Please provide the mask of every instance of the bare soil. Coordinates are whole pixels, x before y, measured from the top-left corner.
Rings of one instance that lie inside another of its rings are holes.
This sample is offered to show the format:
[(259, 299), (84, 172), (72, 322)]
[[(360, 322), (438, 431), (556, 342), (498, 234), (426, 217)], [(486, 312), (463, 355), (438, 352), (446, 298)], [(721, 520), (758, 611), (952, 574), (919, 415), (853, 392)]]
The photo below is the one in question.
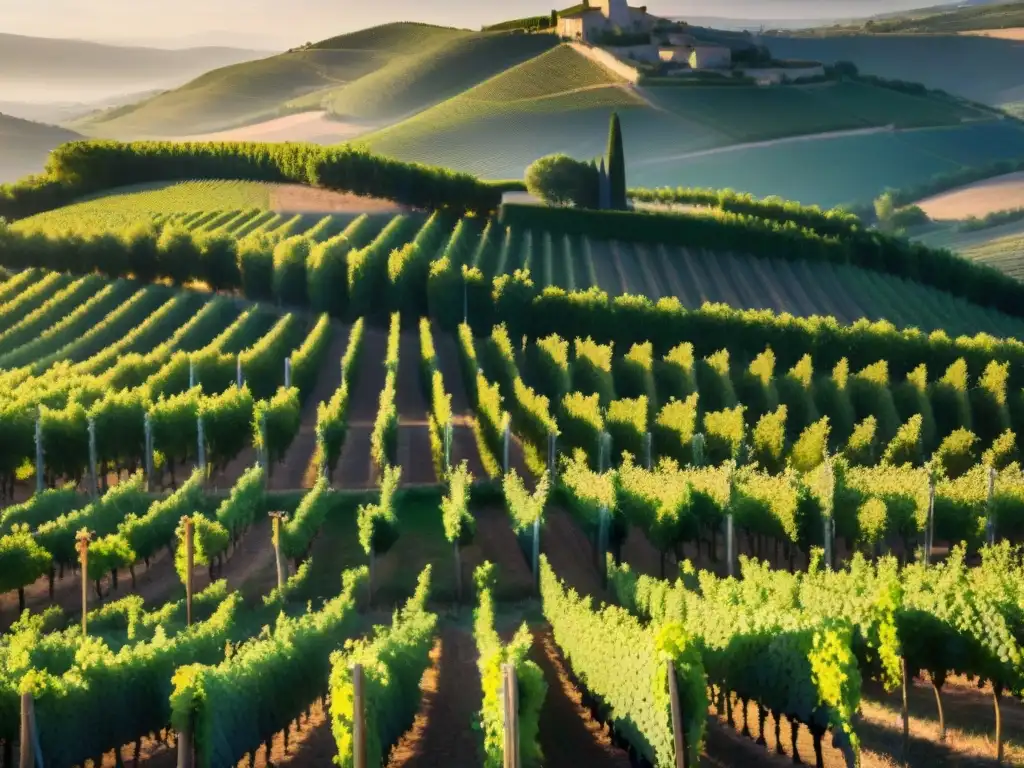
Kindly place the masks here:
[(370, 457), (370, 438), (379, 403), (379, 396), (384, 386), (386, 375), (384, 364), (387, 342), (387, 334), (384, 330), (367, 325), (364, 329), (363, 344), (359, 366), (349, 405), (349, 428), (334, 476), (334, 487), (353, 488), (371, 487), (374, 483), (372, 464)]
[[(490, 506), (472, 510), (477, 527), (473, 545), (478, 549), (480, 563), (486, 560), (496, 564), (498, 571), (498, 585), (496, 589), (496, 598), (508, 600), (523, 598), (534, 594), (534, 579), (529, 565), (512, 529), (507, 512), (503, 508)], [(471, 578), (472, 573), (471, 569), (464, 577), (464, 584), (467, 577)], [(542, 531), (541, 541), (545, 537)], [(468, 566), (469, 562), (463, 564)]]
[(398, 439), (398, 462), (402, 467), (402, 484), (428, 484), (437, 482), (432, 456), (429, 427), (427, 419), (429, 407), (424, 393), (420, 362), (420, 347), (418, 330), (403, 332), (400, 338), (396, 401), (400, 424)]
[(611, 736), (607, 727), (597, 722), (583, 702), (582, 696), (570, 678), (561, 654), (554, 642), (553, 635), (549, 628), (534, 630), (534, 645), (531, 651), (531, 657), (543, 671), (548, 690), (541, 713), (539, 739), (546, 766), (587, 766), (617, 768), (629, 768), (630, 762), (626, 752), (612, 744)]
[(272, 119), (237, 128), (176, 138), (177, 141), (213, 142), (226, 141), (251, 141), (268, 142), (297, 141), (329, 145), (343, 142), (371, 130), (373, 126), (330, 119), (326, 111), (310, 111)]
[(275, 467), (268, 486), (273, 490), (289, 490), (312, 487), (316, 480), (316, 470), (315, 463), (317, 410), (320, 403), (329, 401), (341, 384), (341, 360), (347, 348), (349, 327), (338, 323), (332, 323), (332, 336), (314, 385), (303, 406), (299, 431), (280, 465)]
[(542, 551), (559, 578), (582, 595), (589, 595), (597, 601), (610, 602), (610, 594), (604, 589), (591, 543), (567, 511), (555, 506), (549, 506), (545, 513), (545, 518), (541, 538)]
[[(981, 217), (994, 212), (1024, 207), (1024, 172), (1016, 172), (983, 180), (921, 200), (917, 204), (932, 220), (959, 220), (972, 216)], [(1024, 29), (1022, 35), (1019, 39), (1024, 40)]]
[(450, 626), (443, 626), (431, 654), (432, 665), (425, 672), (421, 682), (422, 699), (420, 709), (413, 725), (392, 751), (388, 764), (389, 768), (468, 768), (481, 765), (479, 732), (470, 727), (481, 708), (483, 696), (476, 660), (478, 655), (472, 635), (467, 631)]
[(270, 197), (270, 209), (281, 214), (325, 214), (340, 213), (395, 214), (409, 212), (408, 207), (384, 199), (361, 196), (346, 192), (341, 192), (302, 185), (282, 184), (272, 186)]
[(1024, 41), (1024, 27), (1013, 27), (1011, 28), (1005, 28), (982, 30), (973, 30), (960, 32), (961, 35), (990, 37), (995, 38), (1016, 41)]

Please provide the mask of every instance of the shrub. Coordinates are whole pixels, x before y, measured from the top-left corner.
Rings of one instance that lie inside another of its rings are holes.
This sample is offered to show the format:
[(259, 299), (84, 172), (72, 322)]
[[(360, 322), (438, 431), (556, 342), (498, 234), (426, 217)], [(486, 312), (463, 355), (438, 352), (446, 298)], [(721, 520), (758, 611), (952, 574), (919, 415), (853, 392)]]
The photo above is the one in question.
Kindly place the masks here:
[(895, 436), (883, 452), (881, 462), (895, 466), (910, 465), (918, 465), (922, 462), (921, 434), (922, 418), (921, 414), (915, 414), (900, 427)]
[(994, 440), (992, 444), (983, 454), (981, 460), (981, 464), (1000, 470), (1005, 468), (1016, 460), (1017, 454), (1015, 442), (1015, 432), (1008, 430)]
[(609, 405), (605, 418), (606, 429), (611, 437), (613, 456), (619, 456), (624, 451), (629, 453), (640, 462), (644, 462), (647, 428), (648, 402), (645, 396), (633, 399), (625, 398), (613, 401)]
[(813, 395), (813, 364), (810, 354), (805, 354), (785, 375), (775, 381), (779, 404), (787, 406), (787, 438), (794, 443), (805, 429), (819, 418)]
[(968, 430), (961, 428), (956, 430), (944, 439), (932, 457), (939, 462), (944, 469), (946, 477), (950, 479), (955, 479), (960, 477), (978, 463), (976, 449), (979, 439), (975, 434)]
[(646, 397), (649, 404), (653, 409), (658, 397), (655, 389), (653, 344), (649, 341), (642, 344), (634, 344), (626, 355), (613, 360), (614, 383), (616, 392), (620, 397), (631, 398)]
[(753, 359), (749, 367), (740, 377), (735, 389), (737, 398), (746, 408), (746, 416), (749, 426), (756, 424), (761, 417), (778, 407), (778, 394), (775, 387), (774, 380), (775, 356), (770, 347)]
[(764, 414), (758, 421), (753, 431), (752, 437), (753, 459), (768, 472), (775, 473), (781, 472), (785, 465), (786, 439), (786, 424), (787, 410), (786, 406), (779, 406), (775, 411)]
[(739, 460), (742, 454), (745, 436), (744, 406), (740, 405), (730, 409), (706, 413), (703, 420), (707, 462), (715, 466), (729, 460)]
[(693, 438), (697, 431), (698, 411), (698, 396), (695, 392), (684, 400), (674, 400), (665, 404), (659, 412), (655, 420), (652, 431), (653, 449), (658, 457), (670, 457), (685, 465), (693, 462)]
[(920, 414), (922, 418), (921, 431), (921, 445), (923, 453), (930, 453), (937, 445), (936, 428), (930, 399), (928, 393), (927, 367), (922, 364), (909, 373), (904, 380), (892, 388), (893, 400), (900, 418), (905, 422), (915, 414)]
[(272, 301), (274, 293), (274, 266), (273, 245), (262, 237), (247, 237), (238, 243), (238, 261), (243, 293), (250, 299), (260, 301)]
[(275, 300), (280, 304), (298, 307), (306, 306), (308, 301), (306, 263), (310, 253), (311, 241), (301, 236), (295, 236), (282, 241), (275, 246), (273, 253), (273, 291)]
[(738, 400), (730, 376), (730, 354), (728, 349), (723, 349), (696, 363), (696, 377), (700, 399), (701, 408), (706, 412), (731, 408), (737, 404)]
[(968, 393), (969, 387), (969, 374), (966, 361), (962, 357), (950, 365), (940, 380), (932, 384), (931, 399), (935, 418), (938, 437), (943, 438), (959, 428), (972, 429), (972, 423)]
[(810, 472), (823, 463), (828, 446), (828, 442), (830, 427), (828, 417), (823, 418), (805, 428), (791, 449), (789, 463), (797, 472), (804, 473)]
[(540, 339), (531, 347), (533, 364), (531, 370), (536, 388), (553, 402), (561, 402), (562, 398), (572, 390), (569, 357), (569, 342), (555, 334)]
[(589, 337), (584, 340), (577, 338), (574, 344), (574, 358), (572, 368), (572, 382), (576, 391), (586, 394), (598, 394), (602, 406), (606, 408), (615, 397), (615, 393), (612, 372), (613, 345), (599, 345)]
[(832, 429), (832, 438), (836, 445), (843, 445), (850, 437), (855, 427), (856, 417), (847, 387), (849, 372), (848, 360), (844, 357), (834, 367), (831, 377), (819, 379), (816, 383), (814, 392), (816, 405), (820, 414), (829, 418)]
[(875, 459), (877, 440), (877, 422), (874, 416), (869, 416), (855, 426), (843, 452), (847, 460), (853, 465), (870, 466), (875, 463)]
[(879, 440), (886, 443), (894, 438), (900, 426), (900, 422), (889, 386), (888, 362), (881, 360), (866, 367), (850, 378), (848, 387), (856, 418), (861, 419), (871, 416), (876, 417)]
[(969, 398), (973, 428), (983, 444), (989, 444), (1010, 427), (1010, 418), (1007, 404), (1008, 398), (1009, 364), (992, 360), (988, 364), (974, 387), (969, 390)]
[(696, 391), (696, 379), (694, 365), (694, 347), (692, 343), (684, 342), (673, 347), (655, 367), (655, 375), (657, 382), (657, 391), (661, 402), (667, 402), (672, 398), (683, 399)]
[(525, 179), (528, 192), (538, 198), (551, 205), (565, 206), (570, 205), (582, 208), (596, 208), (598, 204), (598, 175), (595, 167), (588, 163), (578, 161), (564, 154), (555, 154), (543, 157), (533, 162), (526, 170)]
[(604, 430), (604, 421), (601, 410), (599, 397), (596, 393), (588, 396), (575, 392), (564, 397), (561, 404), (561, 416), (559, 421), (563, 435), (564, 453), (571, 454), (574, 447), (583, 450), (587, 456), (590, 467), (597, 471), (599, 463), (600, 438)]

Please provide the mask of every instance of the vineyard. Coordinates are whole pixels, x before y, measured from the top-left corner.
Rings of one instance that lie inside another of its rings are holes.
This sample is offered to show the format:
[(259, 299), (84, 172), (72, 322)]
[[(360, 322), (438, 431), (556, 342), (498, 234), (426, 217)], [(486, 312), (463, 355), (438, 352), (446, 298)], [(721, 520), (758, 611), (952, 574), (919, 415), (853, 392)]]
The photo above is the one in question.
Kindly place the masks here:
[[(248, 765), (422, 765), (771, 766), (796, 760), (824, 767), (1022, 764), (1024, 756), (1024, 468), (1024, 352), (1018, 286), (1006, 278), (864, 230), (852, 215), (720, 194), (688, 219), (507, 206), (494, 215), (443, 207), (392, 214), (283, 214), (269, 210), (268, 185), (205, 181), (98, 198), (0, 227), (0, 444), (0, 762), (59, 768), (150, 763), (222, 768)], [(634, 197), (680, 199), (698, 192), (634, 190)]]
[[(210, 275), (203, 255), (227, 239), (252, 246), (245, 259), (278, 258), (277, 253), (318, 254), (317, 263), (352, 250), (376, 254), (422, 248), (424, 239), (456, 269), (473, 269), (472, 276), (486, 286), (495, 278), (527, 269), (538, 287), (556, 287), (568, 292), (597, 289), (612, 297), (640, 294), (654, 300), (673, 297), (690, 310), (708, 303), (748, 310), (769, 310), (801, 317), (831, 316), (843, 323), (885, 319), (901, 328), (915, 327), (925, 331), (944, 330), (952, 336), (986, 333), (999, 338), (1024, 337), (1020, 320), (904, 278), (846, 264), (771, 255), (759, 256), (694, 247), (610, 241), (471, 216), (460, 219), (436, 215), (428, 221), (419, 214), (282, 214), (254, 206), (246, 208), (175, 211), (175, 204), (203, 190), (215, 199), (260, 193), (260, 185), (207, 182), (178, 184), (157, 192), (113, 195), (109, 209), (102, 205), (103, 198), (21, 220), (12, 230), (27, 237), (44, 236), (54, 243), (68, 237), (102, 238), (116, 232), (121, 239), (151, 235), (157, 248), (183, 248), (179, 273), (208, 288), (229, 275)], [(240, 252), (242, 290), (252, 299), (275, 298), (297, 305), (318, 297), (301, 288), (291, 301), (277, 293), (269, 272), (249, 272)], [(334, 312), (327, 297), (318, 309)], [(340, 309), (346, 298), (333, 297)], [(52, 294), (39, 294), (45, 302)], [(0, 336), (0, 353), (6, 348)]]

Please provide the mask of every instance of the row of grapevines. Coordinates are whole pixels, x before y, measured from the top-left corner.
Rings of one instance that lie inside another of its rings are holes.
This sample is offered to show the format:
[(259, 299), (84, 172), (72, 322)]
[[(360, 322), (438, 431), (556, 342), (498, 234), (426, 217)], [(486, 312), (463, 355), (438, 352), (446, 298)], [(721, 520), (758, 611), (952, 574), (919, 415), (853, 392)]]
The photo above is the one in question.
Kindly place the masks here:
[(316, 611), (293, 619), (282, 613), (269, 634), (243, 644), (219, 664), (204, 661), (176, 668), (168, 698), (171, 724), (179, 731), (189, 729), (195, 734), (197, 765), (201, 768), (227, 768), (272, 739), (275, 734), (284, 729), (315, 701), (327, 693), (328, 675), (331, 670), (331, 652), (356, 633), (359, 625), (355, 602), (355, 594), (364, 575), (361, 571), (348, 571), (343, 576), (343, 592)]
[(355, 705), (353, 665), (359, 664), (363, 670), (363, 702), (365, 725), (365, 761), (367, 765), (378, 765), (386, 758), (391, 748), (412, 723), (420, 702), (420, 680), (430, 661), (429, 657), (437, 622), (437, 615), (425, 609), (430, 586), (430, 565), (420, 574), (415, 594), (393, 617), (391, 626), (378, 628), (374, 637), (356, 642), (344, 650), (331, 655), (330, 665), (331, 724), (338, 751), (336, 762), (342, 768), (351, 768), (355, 763), (353, 734)]
[(39, 307), (27, 314), (7, 330), (0, 334), (0, 355), (8, 353), (42, 333), (64, 317), (72, 308), (77, 307), (100, 290), (105, 283), (99, 275), (90, 275), (74, 281), (53, 295)]
[(341, 383), (328, 402), (318, 404), (316, 431), (317, 437), (317, 466), (322, 468), (320, 474), (324, 474), (324, 467), (329, 478), (332, 476), (341, 454), (348, 427), (348, 412), (350, 393), (359, 369), (363, 338), (364, 321), (360, 317), (351, 328), (345, 353), (341, 361)]
[(385, 362), (386, 374), (385, 386), (380, 394), (378, 410), (371, 434), (371, 457), (380, 472), (386, 467), (395, 464), (397, 460), (397, 450), (399, 421), (396, 402), (397, 388), (397, 373), (399, 362), (399, 349), (401, 320), (399, 313), (394, 313), (391, 317)]
[(673, 661), (677, 680), (683, 726), (691, 764), (695, 764), (701, 751), (707, 717), (705, 674), (698, 646), (678, 620), (644, 625), (622, 608), (609, 605), (595, 611), (589, 598), (582, 598), (561, 583), (546, 559), (542, 556), (540, 581), (543, 613), (551, 625), (555, 641), (575, 675), (587, 691), (598, 699), (605, 718), (649, 764), (661, 766), (676, 765), (667, 669), (667, 661)]
[[(752, 700), (757, 706), (760, 733), (763, 737), (766, 713), (771, 712), (777, 721), (780, 715), (810, 727), (819, 753), (822, 735), (829, 729), (856, 752), (859, 743), (852, 723), (860, 701), (861, 677), (853, 650), (853, 629), (849, 621), (808, 614), (791, 605), (778, 605), (773, 598), (772, 583), (718, 579), (703, 572), (690, 589), (683, 579), (674, 584), (633, 573), (628, 567), (609, 562), (609, 580), (618, 601), (643, 618), (652, 622), (679, 621), (688, 635), (697, 641), (707, 678), (726, 700), (734, 693), (745, 703)], [(758, 587), (764, 587), (757, 598), (750, 597)], [(699, 577), (689, 572), (692, 583)]]
[(101, 643), (90, 643), (90, 653), (79, 655), (74, 666), (62, 675), (32, 670), (22, 681), (22, 689), (33, 694), (37, 731), (40, 743), (46, 745), (46, 762), (55, 766), (78, 765), (135, 741), (145, 734), (157, 732), (171, 722), (171, 702), (172, 680), (176, 670), (191, 663), (213, 664), (224, 658), (226, 643), (232, 638), (242, 598), (236, 593), (230, 596), (210, 618), (171, 638), (158, 634), (152, 642), (144, 642), (123, 649), (116, 654)]
[(505, 714), (502, 696), (503, 686), (503, 665), (514, 666), (518, 688), (518, 713), (519, 753), (522, 766), (542, 765), (543, 756), (539, 742), (540, 717), (548, 687), (541, 670), (528, 656), (533, 643), (533, 637), (526, 623), (522, 624), (510, 642), (503, 645), (495, 627), (495, 608), (493, 594), (495, 566), (485, 561), (474, 573), (477, 590), (477, 606), (474, 612), (473, 633), (479, 655), (477, 664), (480, 672), (483, 696), (480, 720), (483, 732), (485, 768), (497, 768), (504, 765)]
[(440, 371), (429, 318), (420, 318), (420, 346), (421, 358), (420, 362), (421, 384), (430, 406), (428, 418), (432, 454), (436, 477), (442, 477), (446, 470), (446, 442), (445, 435), (452, 426), (452, 417), (451, 394), (446, 392), (443, 375)]

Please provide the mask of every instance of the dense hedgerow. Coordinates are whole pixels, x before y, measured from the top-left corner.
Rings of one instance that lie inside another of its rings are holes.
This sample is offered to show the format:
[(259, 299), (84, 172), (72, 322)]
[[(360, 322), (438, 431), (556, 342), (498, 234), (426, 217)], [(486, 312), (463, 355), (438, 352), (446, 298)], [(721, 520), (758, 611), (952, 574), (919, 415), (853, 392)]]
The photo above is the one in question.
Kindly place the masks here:
[(213, 142), (209, 143), (156, 141), (124, 143), (104, 140), (69, 142), (50, 153), (45, 174), (0, 187), (0, 216), (13, 219), (66, 204), (83, 195), (116, 187), (149, 182), (194, 179), (226, 179), (305, 184), (393, 200), (418, 208), (451, 208), (458, 211), (495, 211), (501, 202), (501, 189), (467, 174), (375, 156), (362, 148), (345, 145), (329, 147), (298, 143)]
[(511, 204), (502, 206), (501, 221), (503, 225), (602, 239), (676, 245), (720, 251), (735, 251), (768, 258), (802, 259), (845, 264), (888, 273), (926, 284), (964, 298), (1018, 316), (1024, 313), (1024, 289), (1017, 280), (993, 268), (965, 259), (950, 251), (935, 249), (875, 230), (852, 230), (842, 233), (833, 233), (789, 220), (781, 221), (724, 211), (713, 217), (671, 214), (584, 210)]

